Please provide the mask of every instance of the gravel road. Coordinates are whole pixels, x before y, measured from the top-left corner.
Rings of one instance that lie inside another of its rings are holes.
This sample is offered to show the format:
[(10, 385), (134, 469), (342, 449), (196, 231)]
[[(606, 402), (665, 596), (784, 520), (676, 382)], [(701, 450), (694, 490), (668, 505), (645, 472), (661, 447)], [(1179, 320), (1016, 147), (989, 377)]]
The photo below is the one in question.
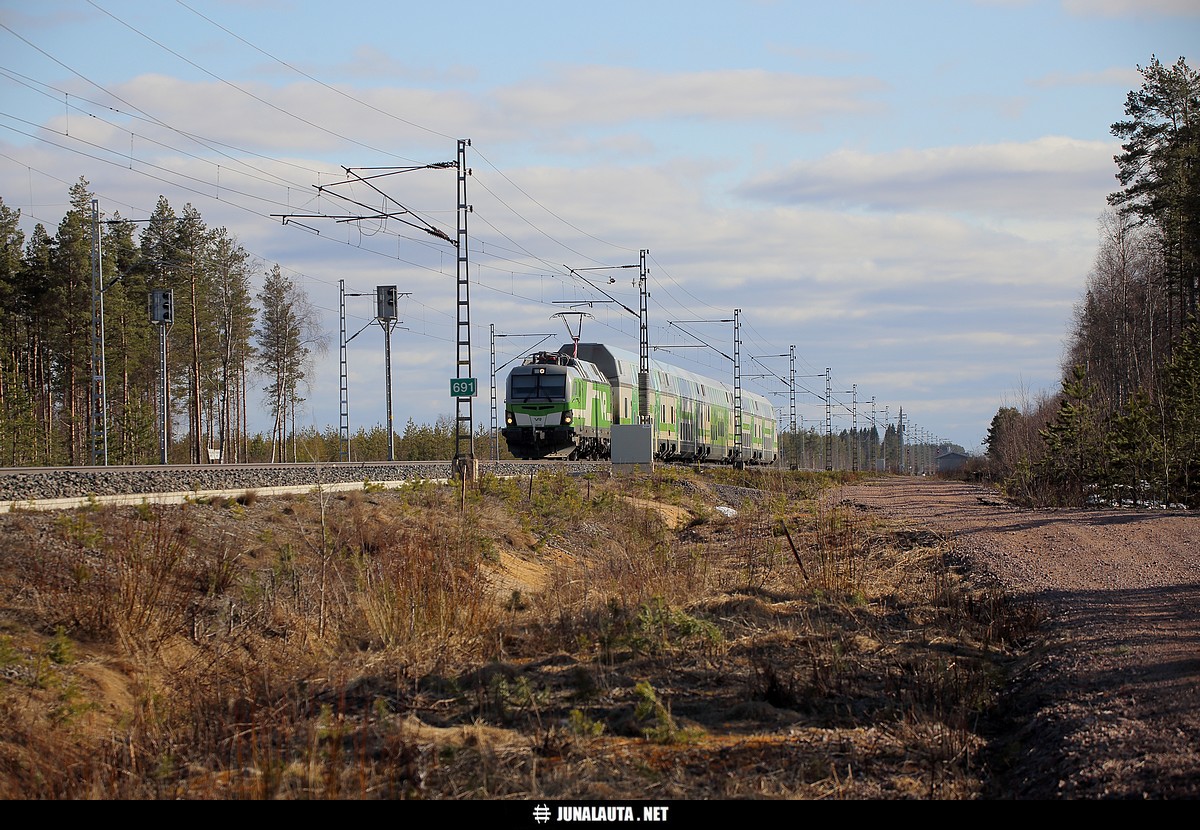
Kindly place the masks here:
[(953, 540), (958, 553), (974, 575), (998, 580), (1013, 595), (1037, 604), (1046, 614), (1043, 642), (1036, 643), (1016, 668), (1006, 699), (1004, 729), (1012, 738), (1000, 754), (1004, 768), (996, 780), (994, 798), (1043, 799), (1188, 799), (1200, 797), (1200, 516), (1184, 511), (1146, 510), (1049, 511), (1020, 509), (1007, 505), (990, 489), (965, 483), (911, 478), (891, 478), (843, 488), (837, 497), (871, 513), (934, 529)]

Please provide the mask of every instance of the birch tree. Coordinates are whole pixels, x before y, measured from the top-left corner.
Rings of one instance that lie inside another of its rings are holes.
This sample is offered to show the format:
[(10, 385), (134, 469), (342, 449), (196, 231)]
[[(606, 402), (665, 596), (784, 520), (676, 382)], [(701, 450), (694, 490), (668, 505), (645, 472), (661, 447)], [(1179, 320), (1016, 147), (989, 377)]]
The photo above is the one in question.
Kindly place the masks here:
[(271, 269), (258, 296), (260, 310), (259, 325), (256, 331), (257, 347), (256, 367), (269, 380), (263, 388), (267, 408), (272, 418), (271, 462), (285, 458), (290, 416), (293, 434), (296, 405), (301, 402), (299, 391), (311, 368), (310, 356), (313, 350), (324, 351), (326, 340), (320, 328), (319, 319), (304, 290), (283, 273), (277, 263)]

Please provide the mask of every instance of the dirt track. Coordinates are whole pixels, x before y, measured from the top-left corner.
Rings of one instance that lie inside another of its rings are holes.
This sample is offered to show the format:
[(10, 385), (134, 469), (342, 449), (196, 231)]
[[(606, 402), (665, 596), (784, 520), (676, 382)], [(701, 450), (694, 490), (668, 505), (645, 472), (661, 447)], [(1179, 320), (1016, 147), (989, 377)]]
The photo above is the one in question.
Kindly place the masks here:
[(997, 580), (1014, 595), (1038, 604), (1047, 614), (1045, 638), (1019, 666), (1004, 715), (1017, 739), (999, 750), (993, 798), (1050, 799), (1172, 799), (1200, 797), (1200, 517), (1173, 511), (1040, 511), (1019, 509), (1003, 504), (991, 490), (963, 483), (896, 478), (843, 488), (837, 497), (868, 511), (913, 522), (916, 527), (933, 528), (955, 541), (956, 550), (977, 577)]

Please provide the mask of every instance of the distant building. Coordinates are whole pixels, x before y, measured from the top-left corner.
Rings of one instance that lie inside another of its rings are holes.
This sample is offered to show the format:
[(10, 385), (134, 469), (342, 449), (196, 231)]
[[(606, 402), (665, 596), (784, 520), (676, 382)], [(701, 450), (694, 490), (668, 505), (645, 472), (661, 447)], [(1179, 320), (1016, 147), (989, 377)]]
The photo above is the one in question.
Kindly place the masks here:
[(962, 469), (970, 459), (968, 455), (954, 451), (946, 451), (939, 454), (936, 458), (936, 470), (938, 474), (955, 472)]

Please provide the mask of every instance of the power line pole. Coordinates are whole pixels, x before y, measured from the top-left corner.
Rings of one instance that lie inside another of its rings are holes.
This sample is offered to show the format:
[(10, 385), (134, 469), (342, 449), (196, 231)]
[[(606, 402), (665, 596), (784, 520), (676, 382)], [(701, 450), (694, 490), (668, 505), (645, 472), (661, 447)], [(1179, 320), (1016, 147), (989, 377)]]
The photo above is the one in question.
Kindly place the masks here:
[(795, 444), (799, 439), (799, 446), (795, 462), (797, 470), (803, 464), (803, 437), (798, 435), (797, 428), (796, 391), (795, 345), (791, 344), (789, 350), (790, 380), (789, 384), (790, 394), (790, 418), (789, 427), (791, 442), (793, 446), (793, 451), (796, 451)]
[(635, 312), (630, 308), (594, 284), (583, 281), (606, 297), (607, 301), (621, 306), (625, 311), (639, 318), (639, 362), (637, 416), (641, 424), (652, 426), (654, 416), (650, 406), (649, 357), (650, 350), (648, 316), (648, 288), (647, 281), (649, 270), (647, 264), (648, 250), (643, 248), (640, 252), (639, 265), (602, 266), (587, 268), (568, 268), (571, 274), (581, 279), (581, 271), (639, 268), (639, 312)]
[[(457, 255), (457, 341), (456, 378), (472, 378), (470, 323), (468, 242), (467, 215), (472, 209), (467, 201), (466, 181), (470, 171), (466, 166), (466, 147), (470, 146), (470, 139), (459, 139), (457, 145), (458, 219), (456, 243)], [(477, 476), (477, 463), (474, 453), (472, 395), (456, 396), (456, 428), (454, 465), (456, 476), (465, 481), (473, 481)]]
[(885, 405), (884, 410), (884, 422), (885, 424), (884, 439), (882, 444), (884, 468), (884, 472), (889, 471), (888, 445), (886, 441), (887, 432), (890, 427), (890, 405)]
[[(347, 294), (344, 290), (344, 280), (339, 280), (340, 332), (340, 384), (341, 390), (340, 439), (341, 447), (340, 454), (342, 462), (351, 460), (351, 454), (349, 428), (348, 381), (348, 359), (347, 344), (364, 331), (366, 326), (347, 339), (346, 334), (346, 312), (345, 297), (372, 296), (368, 293), (361, 292)], [(393, 295), (392, 308), (394, 313), (397, 295)], [(390, 387), (390, 368), (387, 373), (388, 383)], [(377, 320), (380, 308), (377, 304), (377, 316), (372, 321)], [(376, 288), (377, 303), (380, 289)], [(390, 406), (389, 408), (389, 426), (390, 424)], [(394, 293), (396, 287), (391, 287)], [(401, 296), (410, 296), (407, 293)]]
[(640, 252), (639, 275), (639, 407), (639, 423), (653, 427), (653, 416), (650, 410), (649, 395), (650, 383), (648, 317), (648, 289), (647, 282), (648, 270), (646, 262), (648, 250), (642, 248)]
[(831, 368), (827, 367), (825, 375), (826, 383), (825, 406), (825, 428), (826, 426), (825, 467), (826, 471), (833, 471), (832, 446), (832, 427), (831, 404)]
[(348, 371), (346, 325), (345, 280), (339, 278), (339, 315), (340, 323), (339, 346), (340, 392), (339, 444), (340, 448), (340, 460), (347, 463), (350, 459), (349, 413), (348, 394)]
[(870, 399), (871, 407), (871, 423), (870, 450), (868, 456), (868, 462), (871, 472), (877, 472), (878, 465), (876, 459), (878, 440), (876, 424), (876, 419), (875, 396)]
[[(395, 168), (366, 168), (374, 172), (364, 177), (356, 171), (364, 168), (344, 168), (349, 179), (329, 185), (315, 185), (318, 192), (344, 200), (359, 210), (368, 209), (370, 213), (329, 214), (322, 212), (310, 214), (271, 214), (281, 218), (284, 224), (292, 223), (319, 234), (316, 230), (296, 219), (332, 219), (340, 222), (381, 221), (396, 221), (423, 231), (458, 248), (458, 355), (459, 371), (464, 366), (470, 372), (470, 331), (466, 260), (467, 252), (466, 212), (471, 209), (466, 203), (465, 177), (471, 172), (465, 168), (465, 146), (469, 146), (469, 140), (458, 140), (458, 162), (444, 162)], [(418, 170), (438, 170), (458, 168), (458, 236), (456, 240), (383, 192), (372, 180)], [(334, 188), (353, 183), (364, 185), (379, 194), (384, 200), (384, 206), (378, 211), (369, 208), (361, 202), (339, 193)], [(344, 338), (344, 299), (341, 305), (343, 342), (342, 347), (343, 418), (341, 426), (344, 430), (342, 438), (344, 457), (349, 457), (348, 386), (346, 381), (344, 345), (354, 338)], [(461, 451), (461, 421), (472, 421), (470, 400), (459, 398), (459, 409), (456, 422), (456, 468)], [(385, 346), (388, 350), (388, 379), (390, 385), (390, 330), (395, 327), (381, 322), (385, 333)], [(468, 451), (466, 457), (473, 462), (473, 449), (470, 445), (471, 431), (467, 426)], [(389, 455), (392, 455), (392, 443), (389, 400)], [(471, 395), (475, 394), (473, 378), (470, 382)], [(397, 205), (395, 210), (387, 209), (388, 202)], [(459, 385), (452, 381), (452, 394)]]
[(852, 457), (852, 470), (857, 472), (859, 468), (860, 438), (858, 434), (857, 421), (857, 384), (852, 384), (852, 432), (854, 443)]
[[(796, 435), (795, 382), (795, 347), (792, 346), (789, 353), (772, 355), (750, 356), (751, 361), (760, 362), (760, 358), (790, 358), (790, 381), (785, 379), (775, 372), (768, 369), (768, 374), (753, 376), (756, 377), (771, 377), (788, 384), (791, 401), (791, 417), (788, 430), (789, 438), (787, 442), (790, 454), (794, 456)], [(783, 449), (784, 442), (783, 437), (785, 433), (782, 422), (785, 413), (781, 412), (777, 414), (780, 421), (778, 426), (776, 450), (778, 459), (782, 467), (784, 454)], [(767, 364), (763, 364), (765, 369)]]
[(743, 410), (740, 364), (740, 309), (734, 308), (734, 395), (735, 417), (735, 444), (734, 465), (736, 469), (743, 469), (745, 461), (743, 457), (744, 439), (742, 430)]
[(490, 435), (492, 450), (492, 461), (499, 460), (498, 410), (497, 389), (495, 381), (496, 369), (495, 324), (490, 322), (489, 327), (490, 353)]
[[(490, 365), (491, 393), (491, 426), (492, 460), (499, 460), (499, 444), (498, 405), (496, 375), (497, 371), (496, 360), (496, 338), (512, 337), (538, 337), (543, 338), (533, 345), (534, 350), (547, 338), (552, 337), (554, 334), (546, 333), (512, 334), (495, 334), (495, 324), (489, 324), (490, 336), (490, 352), (491, 356)], [(503, 368), (517, 358), (514, 358), (498, 368)]]
[[(687, 343), (687, 347), (703, 347), (711, 349), (734, 364), (734, 444), (731, 462), (740, 469), (744, 464), (742, 457), (742, 406), (740, 360), (740, 309), (734, 309), (735, 318), (681, 321), (670, 321), (669, 325), (678, 325), (681, 331), (699, 342), (696, 346)], [(680, 324), (685, 323), (734, 323), (734, 355), (730, 356), (694, 334), (682, 328)], [(682, 348), (682, 345), (657, 346), (654, 348)]]
[(797, 431), (796, 392), (796, 388), (795, 345), (790, 345), (790, 352), (790, 430), (794, 436)]

